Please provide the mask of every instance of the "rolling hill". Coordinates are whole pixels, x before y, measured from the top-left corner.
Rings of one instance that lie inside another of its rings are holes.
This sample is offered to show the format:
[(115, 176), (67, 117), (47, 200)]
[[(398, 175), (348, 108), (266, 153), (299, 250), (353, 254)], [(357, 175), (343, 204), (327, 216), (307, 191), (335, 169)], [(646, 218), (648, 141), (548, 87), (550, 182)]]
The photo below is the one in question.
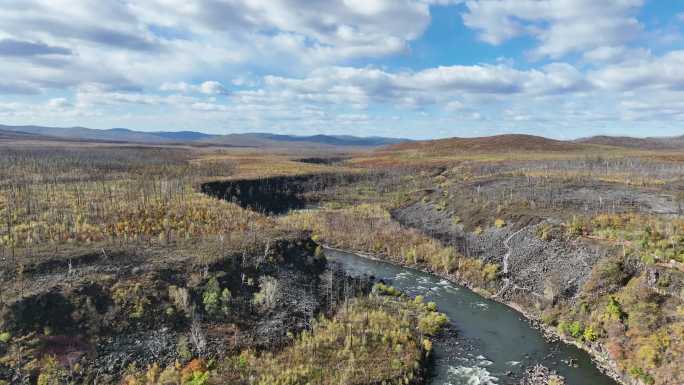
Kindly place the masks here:
[(385, 149), (399, 151), (408, 150), (429, 151), (433, 153), (443, 154), (464, 152), (479, 153), (501, 152), (524, 151), (569, 151), (582, 149), (584, 145), (576, 143), (545, 138), (538, 136), (519, 134), (506, 134), (485, 137), (465, 138), (453, 138), (402, 143), (386, 147)]
[(320, 135), (304, 136), (263, 133), (242, 133), (222, 135), (209, 134), (195, 131), (171, 131), (143, 132), (125, 128), (97, 129), (82, 127), (52, 127), (28, 125), (24, 126), (0, 125), (0, 140), (51, 140), (151, 144), (180, 144), (200, 146), (267, 148), (318, 148), (322, 149), (339, 147), (354, 148), (379, 148), (391, 151), (418, 150), (441, 154), (470, 152), (481, 153), (523, 151), (554, 151), (558, 152), (578, 150), (595, 145), (647, 150), (684, 150), (684, 135), (673, 137), (651, 137), (641, 138), (622, 136), (596, 136), (567, 141), (551, 139), (538, 136), (521, 134), (507, 134), (484, 137), (462, 138), (457, 137), (453, 138), (419, 141), (398, 138), (376, 137), (361, 137), (346, 135)]
[(211, 142), (220, 143), (251, 147), (298, 147), (319, 146), (323, 147), (327, 146), (332, 147), (375, 147), (389, 145), (406, 142), (406, 139), (402, 139), (378, 137), (364, 137), (328, 135), (300, 136), (271, 134), (267, 133), (246, 133), (242, 134), (231, 134), (215, 138)]
[(578, 143), (604, 145), (629, 148), (649, 150), (666, 149), (684, 149), (684, 135), (680, 136), (672, 137), (655, 137), (639, 138), (623, 136), (596, 136), (585, 138), (581, 138), (575, 141)]
[(0, 129), (0, 140), (4, 141), (11, 140), (45, 140), (56, 139), (50, 137), (29, 133), (18, 131), (13, 131)]

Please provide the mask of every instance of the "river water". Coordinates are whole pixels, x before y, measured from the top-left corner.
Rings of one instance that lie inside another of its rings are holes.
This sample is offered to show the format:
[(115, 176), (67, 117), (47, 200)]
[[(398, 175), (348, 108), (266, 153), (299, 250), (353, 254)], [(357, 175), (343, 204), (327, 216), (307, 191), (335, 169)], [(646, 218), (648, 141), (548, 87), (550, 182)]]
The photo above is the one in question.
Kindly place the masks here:
[[(431, 385), (506, 385), (514, 383), (527, 366), (540, 363), (556, 371), (565, 377), (568, 385), (616, 385), (615, 381), (598, 370), (587, 353), (573, 346), (558, 342), (548, 342), (540, 331), (534, 328), (517, 312), (497, 302), (483, 298), (466, 288), (459, 286), (433, 275), (362, 257), (354, 254), (327, 249), (326, 256), (331, 260), (341, 263), (350, 275), (371, 275), (389, 282), (395, 287), (412, 296), (421, 295), (437, 304), (440, 311), (447, 314), (457, 332), (457, 338), (449, 338), (434, 345), (435, 365)], [(567, 364), (572, 360), (574, 365)]]

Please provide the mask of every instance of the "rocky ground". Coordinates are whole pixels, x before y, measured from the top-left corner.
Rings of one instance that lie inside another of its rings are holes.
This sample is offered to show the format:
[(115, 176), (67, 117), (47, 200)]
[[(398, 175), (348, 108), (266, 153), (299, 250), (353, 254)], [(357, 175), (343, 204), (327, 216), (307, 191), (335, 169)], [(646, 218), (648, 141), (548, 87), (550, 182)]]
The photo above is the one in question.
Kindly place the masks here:
[[(512, 200), (530, 203), (533, 210), (550, 210), (556, 212), (567, 210), (590, 213), (600, 211), (620, 212), (639, 211), (660, 214), (677, 214), (681, 212), (681, 206), (677, 199), (678, 186), (672, 186), (668, 189), (640, 187), (602, 181), (591, 178), (578, 178), (570, 182), (557, 178), (510, 176), (501, 176), (478, 179), (464, 183), (449, 189), (461, 196), (474, 197), (480, 200), (499, 202), (506, 200)], [(544, 171), (542, 170), (530, 170), (531, 173)]]
[(259, 256), (230, 255), (207, 264), (198, 264), (190, 257), (163, 253), (131, 254), (127, 252), (88, 255), (68, 261), (56, 261), (29, 266), (19, 282), (17, 277), (7, 273), (2, 280), (3, 299), (0, 309), (0, 328), (10, 340), (0, 342), (0, 381), (12, 383), (35, 383), (37, 363), (50, 355), (71, 369), (69, 376), (78, 383), (114, 383), (131, 364), (141, 367), (154, 363), (165, 365), (199, 356), (216, 358), (247, 348), (277, 348), (287, 342), (291, 335), (309, 327), (310, 321), (320, 313), (332, 308), (334, 300), (368, 290), (368, 284), (350, 279), (338, 271), (328, 270), (325, 258), (315, 253), (316, 244), (305, 238), (288, 238), (275, 241)]
[(594, 264), (608, 252), (605, 248), (558, 237), (546, 240), (540, 239), (539, 234), (543, 226), (552, 228), (560, 223), (556, 220), (527, 216), (520, 217), (516, 222), (508, 223), (500, 227), (492, 226), (478, 233), (466, 230), (463, 225), (454, 222), (455, 213), (448, 210), (438, 210), (434, 203), (418, 201), (405, 207), (397, 209), (392, 212), (394, 218), (403, 225), (419, 229), (423, 232), (457, 248), (463, 255), (480, 258), (485, 261), (498, 264), (507, 283), (497, 295), (507, 298), (521, 292), (532, 295), (543, 301), (552, 302), (562, 298), (571, 298), (576, 294), (589, 277)]
[(519, 383), (519, 385), (561, 385), (565, 384), (563, 377), (556, 374), (546, 367), (542, 365), (537, 365), (527, 369), (523, 378)]

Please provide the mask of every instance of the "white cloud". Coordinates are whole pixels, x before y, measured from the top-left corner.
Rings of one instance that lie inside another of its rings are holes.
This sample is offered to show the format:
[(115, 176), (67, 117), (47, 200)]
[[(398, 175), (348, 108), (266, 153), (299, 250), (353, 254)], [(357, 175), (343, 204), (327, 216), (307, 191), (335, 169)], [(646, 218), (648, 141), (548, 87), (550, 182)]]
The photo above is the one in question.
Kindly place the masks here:
[(219, 35), (225, 39), (251, 41), (254, 49), (262, 54), (269, 54), (272, 49), (284, 50), (291, 54), (301, 55), (304, 59), (320, 61), (364, 55), (395, 53), (405, 49), (407, 42), (420, 36), (430, 21), (428, 4), (418, 0), (373, 0), (369, 1), (349, 0), (327, 0), (312, 2), (305, 0), (254, 0), (247, 2), (217, 2), (208, 0), (198, 1), (190, 5), (180, 0), (156, 0), (136, 4), (131, 6), (144, 22), (172, 28), (190, 30), (196, 36)]
[(63, 109), (68, 108), (74, 106), (65, 98), (54, 98), (49, 100), (47, 105), (49, 108), (56, 109)]
[(161, 85), (159, 89), (162, 91), (171, 92), (179, 92), (184, 93), (191, 92), (194, 86), (191, 85), (185, 82), (166, 82)]
[[(422, 34), (430, 22), (429, 3), (418, 0), (388, 0), (358, 1), (326, 0), (314, 2), (303, 0), (253, 0), (246, 2), (219, 2), (212, 0), (201, 0), (190, 3), (179, 0), (153, 0), (142, 2), (127, 0), (94, 4), (86, 0), (12, 0), (4, 3), (0, 19), (0, 41), (4, 43), (0, 53), (11, 55), (0, 62), (0, 72), (17, 74), (16, 82), (21, 81), (43, 90), (50, 88), (64, 89), (86, 83), (99, 83), (123, 89), (143, 88), (166, 82), (176, 82), (210, 73), (221, 74), (227, 69), (253, 63), (293, 70), (364, 57), (377, 57), (406, 51), (409, 42)], [(0, 93), (36, 93), (25, 86), (4, 84)], [(201, 86), (205, 93), (221, 94), (226, 90), (210, 83)]]
[(208, 95), (216, 95), (228, 93), (226, 89), (220, 82), (216, 81), (206, 81), (201, 84), (199, 88), (201, 93)]
[(191, 108), (196, 110), (203, 111), (228, 111), (228, 108), (224, 105), (213, 103), (202, 102), (199, 102), (191, 104)]
[(159, 88), (161, 91), (187, 93), (199, 93), (207, 95), (218, 95), (227, 94), (228, 90), (218, 81), (206, 81), (199, 84), (195, 85), (184, 82), (164, 82)]
[(498, 95), (502, 96), (515, 94), (542, 95), (584, 91), (591, 87), (580, 72), (571, 65), (563, 63), (554, 63), (538, 69), (523, 71), (504, 65), (447, 66), (431, 68), (416, 72), (389, 72), (376, 68), (334, 67), (318, 69), (305, 78), (289, 78), (270, 76), (265, 77), (265, 84), (270, 91), (286, 92), (298, 99), (326, 103), (368, 104), (372, 102), (379, 103), (395, 103), (403, 105), (423, 105), (441, 102), (454, 95)]
[(480, 0), (466, 2), (467, 12), (463, 14), (463, 21), (468, 27), (478, 30), (483, 41), (493, 44), (500, 44), (507, 40), (524, 35), (529, 35), (539, 40), (539, 46), (530, 53), (535, 57), (544, 57), (559, 58), (569, 53), (580, 52), (604, 46), (619, 46), (635, 37), (644, 28), (634, 16), (637, 9), (643, 4), (643, 0), (606, 0), (602, 1), (586, 0), (504, 0), (496, 1)]
[(445, 108), (445, 110), (450, 111), (462, 111), (465, 107), (465, 106), (462, 102), (455, 100), (454, 101), (450, 101), (446, 103)]
[(661, 57), (650, 57), (634, 63), (620, 64), (603, 67), (589, 74), (591, 81), (601, 87), (608, 89), (624, 91), (635, 90), (642, 88), (648, 88), (684, 91), (684, 51), (672, 51)]
[(423, 2), (429, 4), (429, 5), (446, 6), (460, 4), (464, 2), (464, 0), (423, 0)]
[(36, 85), (30, 82), (24, 81), (0, 80), (0, 94), (27, 95), (36, 95), (41, 93), (41, 89)]
[(628, 49), (624, 46), (601, 46), (588, 51), (583, 54), (584, 59), (591, 62), (612, 62), (621, 61), (625, 56)]

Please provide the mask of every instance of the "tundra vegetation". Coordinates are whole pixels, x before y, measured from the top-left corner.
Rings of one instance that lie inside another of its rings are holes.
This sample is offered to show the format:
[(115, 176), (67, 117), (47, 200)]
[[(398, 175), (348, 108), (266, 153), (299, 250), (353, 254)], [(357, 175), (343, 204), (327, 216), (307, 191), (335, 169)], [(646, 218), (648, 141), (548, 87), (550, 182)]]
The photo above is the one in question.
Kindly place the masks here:
[[(548, 141), (522, 136), (503, 136), (488, 140), (440, 141), (429, 144), (404, 144), (366, 153), (333, 154), (334, 161), (318, 161), (322, 154), (259, 153), (243, 149), (228, 150), (88, 145), (3, 148), (0, 152), (0, 251), (2, 258), (0, 328), (0, 366), (7, 375), (0, 381), (50, 384), (58, 381), (143, 384), (342, 384), (419, 383), (432, 347), (431, 338), (446, 321), (432, 305), (410, 299), (388, 286), (357, 282), (324, 266), (321, 244), (362, 252), (400, 264), (425, 269), (468, 286), (485, 295), (514, 305), (567, 340), (585, 347), (626, 380), (657, 385), (684, 383), (681, 361), (684, 351), (684, 156), (680, 153)], [(235, 189), (219, 191), (203, 188), (208, 182), (240, 182), (240, 192), (269, 185), (270, 177), (295, 176), (279, 194), (293, 195), (304, 208), (271, 215), (241, 206)], [(127, 360), (98, 347), (106, 345), (128, 349), (141, 332), (147, 334), (145, 352)], [(60, 319), (26, 316), (47, 303), (56, 304)], [(118, 364), (116, 368), (101, 364), (103, 357)], [(88, 361), (103, 374), (87, 371)]]
[(327, 275), (324, 251), (300, 231), (283, 227), (274, 218), (201, 193), (203, 182), (248, 177), (257, 163), (260, 176), (291, 174), (320, 169), (275, 155), (267, 162), (250, 160), (253, 155), (239, 155), (177, 147), (170, 148), (78, 145), (3, 149), (0, 153), (0, 258), (2, 262), (0, 300), (0, 383), (60, 384), (65, 383), (190, 384), (228, 383), (265, 384), (318, 383), (322, 384), (371, 383), (404, 384), (421, 382), (432, 345), (430, 340), (447, 321), (433, 306), (398, 295), (370, 294), (372, 282), (361, 282), (334, 271)]
[(320, 210), (295, 212), (279, 220), (289, 227), (311, 229), (314, 239), (340, 248), (357, 250), (401, 264), (422, 268), (456, 280), (504, 302), (512, 303), (565, 338), (586, 348), (625, 379), (650, 384), (670, 384), (684, 381), (680, 363), (684, 349), (684, 179), (684, 166), (681, 155), (604, 147), (502, 153), (495, 151), (439, 151), (412, 147), (392, 149), (350, 159), (346, 164), (373, 169), (384, 167), (386, 172), (371, 180), (329, 191)]

